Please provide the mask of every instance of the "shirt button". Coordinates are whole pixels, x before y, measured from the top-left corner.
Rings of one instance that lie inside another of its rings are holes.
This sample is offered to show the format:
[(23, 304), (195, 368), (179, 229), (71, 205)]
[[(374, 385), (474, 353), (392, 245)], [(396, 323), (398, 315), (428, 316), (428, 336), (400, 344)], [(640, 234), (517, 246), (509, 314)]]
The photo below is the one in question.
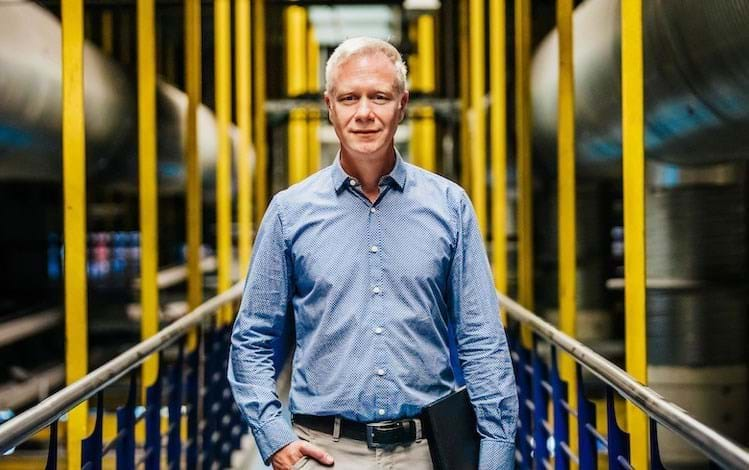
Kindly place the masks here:
[(373, 245), (370, 247), (370, 251), (374, 253), (378, 252), (379, 251), (379, 247), (375, 245)]
[(349, 181), (349, 183), (351, 186), (355, 186), (357, 185), (357, 181), (355, 179), (351, 178)]
[(372, 290), (372, 291), (374, 294), (378, 294), (382, 291), (381, 290), (379, 286), (375, 286)]
[(380, 327), (376, 327), (374, 330), (375, 334), (382, 334), (383, 330), (384, 329)]
[(379, 369), (376, 371), (377, 375), (381, 376), (385, 375), (385, 370), (383, 369)]
[(370, 208), (370, 212), (373, 213), (373, 214), (377, 212), (377, 209), (375, 207), (371, 207), (373, 208)]
[(379, 415), (381, 416), (385, 414), (385, 410), (383, 409), (379, 409), (378, 412)]

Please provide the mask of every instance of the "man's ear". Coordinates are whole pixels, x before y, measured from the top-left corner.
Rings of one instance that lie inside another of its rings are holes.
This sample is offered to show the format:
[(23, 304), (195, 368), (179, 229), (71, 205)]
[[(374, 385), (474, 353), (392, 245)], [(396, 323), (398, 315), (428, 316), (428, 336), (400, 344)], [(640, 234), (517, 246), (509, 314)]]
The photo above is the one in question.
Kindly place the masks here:
[(328, 110), (328, 120), (330, 124), (333, 124), (331, 117), (332, 111), (333, 113), (332, 107), (332, 103), (331, 98), (328, 92), (326, 90), (324, 93), (324, 99), (326, 106)]
[(409, 94), (408, 89), (402, 93), (400, 98), (399, 105), (399, 122), (403, 121), (406, 115), (407, 106), (409, 101)]

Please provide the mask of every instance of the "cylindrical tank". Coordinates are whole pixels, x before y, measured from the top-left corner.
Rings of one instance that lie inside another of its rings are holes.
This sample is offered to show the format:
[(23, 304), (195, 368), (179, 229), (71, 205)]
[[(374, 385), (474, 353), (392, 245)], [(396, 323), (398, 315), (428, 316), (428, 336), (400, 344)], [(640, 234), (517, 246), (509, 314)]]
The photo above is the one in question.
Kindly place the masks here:
[[(688, 0), (676, 1), (654, 0), (643, 3), (643, 17), (646, 157), (673, 163), (696, 164), (749, 158), (749, 53), (749, 3), (742, 0)], [(574, 15), (574, 48), (576, 147), (579, 173), (583, 176), (617, 178), (621, 173), (621, 112), (620, 2), (616, 0), (588, 0), (576, 8)], [(558, 64), (558, 36), (555, 30), (540, 45), (533, 59), (532, 86), (534, 138), (545, 164), (553, 169), (556, 163)]]
[[(747, 420), (748, 351), (746, 337), (749, 327), (747, 314), (747, 209), (746, 168), (744, 163), (689, 170), (670, 166), (653, 164), (649, 168), (646, 229), (648, 257), (647, 325), (648, 343), (648, 380), (651, 387), (721, 433), (740, 442), (746, 438)], [(669, 432), (659, 434), (662, 459), (673, 465), (701, 465), (706, 463), (700, 453)]]

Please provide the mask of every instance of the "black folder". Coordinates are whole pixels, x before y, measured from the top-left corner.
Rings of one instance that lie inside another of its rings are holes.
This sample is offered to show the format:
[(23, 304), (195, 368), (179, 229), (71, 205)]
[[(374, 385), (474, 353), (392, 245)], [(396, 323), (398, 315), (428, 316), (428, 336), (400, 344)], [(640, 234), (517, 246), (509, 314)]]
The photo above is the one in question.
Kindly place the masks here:
[(478, 470), (480, 437), (477, 431), (477, 424), (475, 412), (471, 404), (466, 388), (462, 387), (456, 391), (424, 407), (422, 413), (422, 421), (424, 429), (424, 434), (427, 438), (432, 461), (435, 470)]

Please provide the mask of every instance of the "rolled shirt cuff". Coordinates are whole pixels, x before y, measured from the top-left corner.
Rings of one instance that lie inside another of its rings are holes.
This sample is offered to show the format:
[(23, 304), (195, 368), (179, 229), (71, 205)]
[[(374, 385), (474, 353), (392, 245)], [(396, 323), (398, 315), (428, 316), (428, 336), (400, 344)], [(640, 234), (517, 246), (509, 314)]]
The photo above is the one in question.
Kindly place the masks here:
[(254, 429), (253, 433), (255, 441), (262, 459), (268, 465), (273, 454), (280, 449), (292, 442), (299, 439), (283, 416), (279, 416), (264, 423), (259, 427)]
[(515, 446), (514, 442), (510, 442), (497, 440), (481, 439), (480, 443), (479, 466), (479, 470), (511, 470), (515, 468)]

